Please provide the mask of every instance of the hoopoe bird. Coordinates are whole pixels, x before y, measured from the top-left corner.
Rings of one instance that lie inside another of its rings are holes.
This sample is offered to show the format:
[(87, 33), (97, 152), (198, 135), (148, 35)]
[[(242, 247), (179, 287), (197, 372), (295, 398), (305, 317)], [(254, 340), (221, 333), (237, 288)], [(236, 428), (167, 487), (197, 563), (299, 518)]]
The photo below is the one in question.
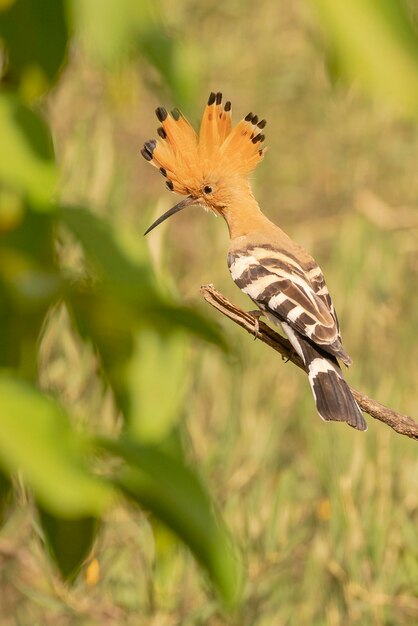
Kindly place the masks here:
[(157, 168), (165, 179), (167, 189), (187, 197), (156, 220), (147, 230), (146, 235), (169, 217), (191, 205), (198, 205), (224, 218), (229, 228), (230, 244), (228, 255), (228, 266), (234, 283), (258, 306), (257, 313), (281, 328), (304, 364), (319, 415), (323, 419), (345, 422), (359, 430), (367, 430), (366, 422), (343, 376), (338, 360), (348, 367), (352, 361), (343, 348), (338, 319), (320, 268), (309, 254), (263, 214), (251, 191), (249, 175), (263, 158), (264, 128), (267, 122), (251, 112), (233, 128), (232, 123), (231, 102), (222, 105), (222, 93), (211, 93), (201, 121), (199, 136), (177, 108), (169, 114), (163, 107), (156, 108), (156, 115), (161, 125), (157, 131), (159, 139), (147, 141), (141, 151), (144, 158)]

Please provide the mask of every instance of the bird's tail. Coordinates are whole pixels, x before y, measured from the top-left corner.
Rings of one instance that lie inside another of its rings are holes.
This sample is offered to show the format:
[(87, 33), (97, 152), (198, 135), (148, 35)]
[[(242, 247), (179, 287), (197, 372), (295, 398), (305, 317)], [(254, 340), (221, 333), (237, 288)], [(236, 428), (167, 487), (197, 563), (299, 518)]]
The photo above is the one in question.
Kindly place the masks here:
[(317, 410), (321, 418), (326, 421), (343, 421), (352, 427), (362, 431), (367, 430), (367, 424), (357, 403), (354, 398), (335, 357), (320, 350), (299, 334), (295, 337), (295, 332), (292, 339), (298, 342), (298, 351), (304, 362), (315, 401)]

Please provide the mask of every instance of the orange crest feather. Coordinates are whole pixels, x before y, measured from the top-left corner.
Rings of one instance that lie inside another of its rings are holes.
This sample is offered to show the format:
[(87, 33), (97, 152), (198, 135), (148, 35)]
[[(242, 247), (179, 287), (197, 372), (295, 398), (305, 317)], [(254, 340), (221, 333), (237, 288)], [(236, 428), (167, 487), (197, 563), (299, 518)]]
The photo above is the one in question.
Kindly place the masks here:
[(160, 170), (167, 179), (166, 184), (170, 190), (183, 194), (189, 194), (209, 173), (218, 172), (220, 176), (236, 175), (244, 177), (248, 176), (262, 159), (265, 149), (260, 147), (265, 138), (262, 130), (266, 124), (265, 120), (258, 121), (258, 117), (250, 113), (233, 128), (232, 124), (231, 105), (229, 101), (222, 107), (222, 93), (211, 93), (202, 117), (199, 136), (178, 109), (174, 109), (169, 115), (163, 107), (156, 108), (156, 115), (161, 124), (157, 131), (160, 139), (146, 142), (141, 152), (145, 159)]

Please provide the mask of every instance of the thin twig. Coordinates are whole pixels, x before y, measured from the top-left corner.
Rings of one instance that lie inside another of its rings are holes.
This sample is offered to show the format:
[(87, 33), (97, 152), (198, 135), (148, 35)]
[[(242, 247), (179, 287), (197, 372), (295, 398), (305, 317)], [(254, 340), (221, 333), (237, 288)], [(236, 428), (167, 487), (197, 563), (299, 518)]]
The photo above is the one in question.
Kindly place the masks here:
[[(398, 433), (418, 441), (418, 423), (408, 416), (386, 407), (375, 400), (350, 387), (353, 394), (362, 411), (374, 418), (386, 424)], [(252, 315), (236, 307), (211, 285), (205, 285), (201, 287), (201, 292), (205, 300), (224, 315), (249, 332), (254, 335), (256, 319)], [(304, 366), (299, 356), (295, 353), (288, 340), (283, 337), (260, 320), (258, 337), (261, 341), (280, 353), (282, 357), (304, 370)]]

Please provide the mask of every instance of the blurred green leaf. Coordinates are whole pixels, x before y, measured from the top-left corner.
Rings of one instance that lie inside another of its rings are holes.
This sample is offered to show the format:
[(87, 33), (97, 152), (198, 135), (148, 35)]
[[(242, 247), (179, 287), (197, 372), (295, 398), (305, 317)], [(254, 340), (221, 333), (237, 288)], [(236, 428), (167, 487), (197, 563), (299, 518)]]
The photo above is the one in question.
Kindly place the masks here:
[(91, 341), (99, 354), (104, 373), (114, 392), (120, 409), (126, 416), (129, 410), (129, 393), (126, 378), (126, 368), (133, 351), (133, 332), (138, 323), (133, 311), (122, 302), (120, 298), (99, 290), (89, 291), (78, 291), (74, 288), (67, 294), (66, 302), (77, 329), (85, 341)]
[(159, 4), (152, 0), (107, 0), (103, 3), (99, 0), (77, 0), (71, 3), (71, 8), (75, 30), (84, 49), (93, 61), (107, 67), (112, 67), (125, 60), (130, 55), (140, 53), (157, 72), (158, 80), (153, 75), (152, 82), (158, 82), (154, 87), (161, 91), (169, 89), (174, 100), (180, 106), (190, 104), (196, 91), (201, 72), (197, 58), (198, 48), (190, 49), (188, 44), (168, 31), (165, 22), (160, 15)]
[[(85, 318), (85, 328), (89, 330), (93, 339), (97, 338), (102, 347), (108, 342), (106, 336), (113, 344), (112, 335), (125, 336), (127, 342), (131, 344), (130, 332), (134, 332), (138, 325), (147, 325), (163, 333), (170, 333), (175, 329), (183, 328), (199, 337), (226, 349), (226, 342), (219, 328), (210, 319), (191, 308), (174, 303), (158, 288), (150, 266), (133, 262), (126, 254), (115, 237), (109, 224), (102, 219), (81, 208), (61, 208), (59, 215), (64, 223), (81, 243), (88, 259), (102, 282), (96, 289), (96, 293), (101, 299), (94, 307), (94, 297), (88, 289), (73, 295), (72, 300), (73, 305)], [(102, 327), (105, 334), (99, 333)], [(109, 308), (103, 308), (106, 302)]]
[(33, 211), (27, 204), (22, 201), (14, 217), (9, 214), (2, 222), (4, 195), (0, 195), (0, 366), (19, 368), (21, 373), (34, 380), (37, 368), (37, 355), (39, 335), (47, 313), (50, 307), (61, 295), (63, 281), (55, 265), (54, 258), (54, 223), (51, 214)]
[(59, 216), (83, 247), (86, 256), (101, 280), (121, 292), (125, 292), (125, 297), (136, 297), (146, 300), (155, 290), (153, 282), (151, 268), (133, 263), (125, 253), (116, 239), (111, 225), (102, 218), (85, 209), (76, 207), (62, 207)]
[[(161, 336), (162, 341), (169, 340), (170, 335), (180, 328), (189, 328), (196, 322), (195, 334), (210, 340), (212, 335), (205, 336), (204, 331), (206, 322), (202, 315), (202, 324), (198, 315), (185, 308), (163, 305), (155, 305), (155, 310), (140, 310), (125, 302), (118, 293), (97, 288), (89, 291), (82, 285), (75, 285), (67, 292), (66, 299), (68, 309), (74, 320), (77, 328), (83, 338), (92, 341), (99, 352), (104, 371), (117, 397), (119, 406), (126, 416), (131, 415), (131, 402), (137, 403), (136, 394), (132, 394), (131, 384), (135, 383), (131, 360), (139, 358), (135, 354), (135, 338), (141, 333), (148, 332), (150, 327), (155, 329)], [(148, 367), (145, 358), (142, 363), (142, 367)], [(180, 318), (184, 309), (184, 319)]]
[(233, 606), (238, 602), (241, 590), (242, 574), (241, 564), (226, 528), (214, 512), (214, 507), (204, 486), (184, 460), (170, 456), (160, 448), (155, 447), (141, 446), (127, 440), (117, 442), (101, 440), (101, 445), (126, 461), (127, 466), (117, 480), (117, 484), (133, 499), (146, 509), (153, 513), (182, 539), (208, 573), (213, 583), (220, 593), (226, 605)]
[(201, 66), (201, 50), (190, 42), (176, 39), (170, 34), (166, 32), (161, 24), (154, 21), (147, 30), (142, 33), (139, 39), (139, 48), (143, 56), (158, 73), (161, 82), (153, 81), (153, 91), (162, 92), (166, 98), (167, 86), (170, 91), (170, 96), (178, 106), (192, 107), (195, 103), (195, 94), (200, 90)]
[(128, 426), (130, 435), (142, 443), (148, 443), (157, 442), (163, 439), (180, 419), (182, 406), (186, 389), (187, 375), (189, 364), (187, 358), (187, 340), (184, 334), (177, 333), (162, 337), (153, 331), (144, 331), (136, 336), (134, 343), (134, 351), (128, 367), (127, 378), (127, 384), (129, 388), (129, 403)]
[(52, 206), (50, 202), (57, 180), (57, 169), (55, 164), (52, 143), (48, 128), (41, 118), (20, 102), (17, 96), (3, 92), (0, 96), (0, 180), (6, 187), (18, 190), (32, 200), (35, 208), (42, 210), (51, 210)]
[(383, 98), (398, 110), (417, 118), (418, 112), (418, 40), (404, 7), (399, 0), (335, 0), (311, 0), (316, 8), (327, 37), (327, 46), (331, 46), (332, 50), (333, 67), (337, 67), (347, 78), (356, 80), (371, 94)]
[(0, 525), (3, 524), (5, 511), (11, 499), (13, 491), (12, 483), (8, 476), (7, 476), (0, 470)]
[(0, 37), (6, 45), (8, 64), (8, 82), (19, 82), (24, 93), (32, 97), (38, 96), (55, 78), (64, 60), (66, 50), (68, 33), (63, 0), (16, 0), (0, 5)]
[[(38, 212), (36, 207), (20, 199), (20, 204), (16, 209), (16, 213), (13, 219), (5, 223), (3, 229), (1, 220), (3, 213), (3, 203), (4, 193), (0, 193), (0, 245), (3, 250), (14, 251), (18, 254), (26, 257), (27, 262), (36, 264), (45, 268), (51, 268), (55, 263), (55, 228), (54, 213)], [(10, 192), (5, 196), (14, 197), (15, 202), (19, 201), (19, 196)]]
[(2, 187), (0, 190), (0, 234), (11, 231), (18, 227), (22, 220), (25, 212), (25, 207), (21, 194), (13, 190)]
[(98, 529), (98, 523), (96, 519), (92, 517), (84, 517), (77, 519), (66, 519), (53, 515), (46, 511), (42, 507), (38, 507), (39, 516), (42, 528), (44, 532), (46, 544), (64, 579), (70, 582), (74, 580), (78, 573), (80, 568), (90, 551)]
[(149, 23), (153, 10), (153, 3), (148, 0), (107, 0), (103, 2), (99, 0), (75, 0), (71, 6), (75, 28), (84, 48), (93, 60), (104, 65), (113, 65), (121, 60), (136, 47), (137, 39), (142, 29)]
[(91, 515), (95, 516), (100, 515), (111, 500), (113, 491), (107, 484), (90, 473), (85, 463), (85, 452), (83, 440), (72, 430), (62, 407), (30, 385), (4, 373), (0, 375), (0, 464), (3, 469), (9, 472), (20, 470), (28, 485), (32, 488), (37, 499), (45, 509), (57, 515), (72, 518)]

